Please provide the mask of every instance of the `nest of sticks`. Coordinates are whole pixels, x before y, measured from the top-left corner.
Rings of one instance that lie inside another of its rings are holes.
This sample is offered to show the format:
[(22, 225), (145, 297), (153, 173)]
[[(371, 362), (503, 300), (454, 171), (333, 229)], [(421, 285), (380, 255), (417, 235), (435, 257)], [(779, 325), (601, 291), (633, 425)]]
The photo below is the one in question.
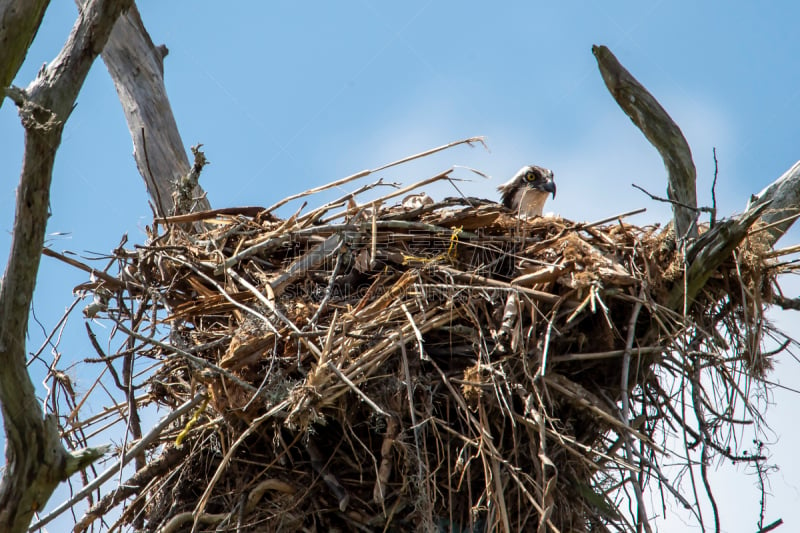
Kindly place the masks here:
[[(703, 465), (711, 455), (750, 460), (729, 440), (737, 426), (761, 417), (751, 401), (751, 382), (769, 369), (769, 355), (760, 350), (766, 325), (762, 312), (775, 287), (776, 270), (754, 229), (686, 309), (678, 312), (665, 304), (675, 286), (682, 283), (683, 260), (668, 229), (630, 226), (621, 215), (591, 225), (548, 216), (525, 221), (493, 202), (455, 197), (435, 203), (423, 195), (406, 197), (418, 186), (449, 178), (449, 171), (379, 199), (358, 203), (367, 188), (282, 221), (259, 209), (229, 209), (157, 221), (145, 245), (115, 251), (120, 273), (85, 285), (97, 295), (88, 315), (111, 320), (128, 341), (119, 354), (152, 365), (143, 383), (147, 393), (128, 400), (131, 417), (150, 403), (168, 414), (127, 453), (137, 457), (136, 472), (116, 490), (95, 503), (76, 529), (87, 527), (114, 506), (127, 502), (118, 521), (145, 531), (460, 531), (630, 531), (641, 518), (642, 490), (653, 489), (694, 510), (693, 493), (662, 468), (665, 455), (695, 471), (701, 449)], [(103, 357), (98, 363), (113, 367), (115, 358)]]

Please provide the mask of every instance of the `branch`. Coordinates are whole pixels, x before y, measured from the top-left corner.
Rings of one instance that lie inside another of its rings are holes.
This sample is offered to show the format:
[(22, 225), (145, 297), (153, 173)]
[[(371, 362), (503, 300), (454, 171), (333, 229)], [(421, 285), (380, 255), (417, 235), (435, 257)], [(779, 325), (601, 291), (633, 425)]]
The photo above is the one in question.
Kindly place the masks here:
[(768, 202), (770, 207), (762, 214), (761, 218), (765, 223), (773, 226), (767, 230), (769, 244), (774, 245), (789, 229), (800, 213), (800, 161), (798, 161), (781, 176), (776, 180), (750, 199), (747, 208), (748, 212)]
[(26, 369), (25, 342), (30, 307), (43, 246), (49, 209), (50, 184), (56, 151), (61, 141), (62, 131), (92, 63), (103, 47), (119, 14), (131, 4), (132, 0), (91, 0), (81, 12), (64, 47), (54, 60), (24, 92), (16, 93), (23, 98), (18, 104), (25, 133), (24, 157), (17, 194), (11, 251), (0, 289), (0, 398), (6, 438), (6, 465), (0, 485), (0, 531), (25, 532), (34, 513), (43, 507), (59, 482), (67, 478), (75, 468), (82, 468), (97, 456), (92, 450), (84, 455), (71, 455), (61, 443), (56, 418), (45, 417)]
[[(12, 82), (25, 59), (28, 50), (37, 32), (50, 0), (0, 0), (0, 89), (8, 87)], [(4, 99), (0, 93), (0, 108)]]
[[(134, 156), (138, 169), (146, 184), (148, 192), (160, 216), (174, 214), (173, 193), (177, 191), (177, 184), (189, 175), (190, 165), (165, 89), (163, 73), (163, 60), (169, 50), (164, 46), (155, 46), (145, 28), (135, 5), (119, 18), (102, 53), (102, 58), (112, 78), (120, 100), (134, 145)], [(195, 185), (192, 195), (193, 202), (192, 211), (210, 210), (210, 204), (200, 186)]]
[(680, 129), (654, 97), (623, 67), (606, 46), (593, 46), (592, 51), (596, 58), (601, 74), (608, 89), (618, 104), (661, 155), (668, 172), (668, 196), (672, 203), (677, 238), (692, 237), (697, 237), (697, 229), (694, 223), (696, 216), (696, 172), (689, 146)]
[[(746, 212), (738, 217), (725, 220), (720, 222), (701, 236), (687, 249), (686, 256), (687, 269), (686, 274), (686, 301), (691, 302), (707, 281), (711, 275), (724, 261), (728, 259), (733, 251), (747, 235), (751, 226), (756, 222), (770, 204), (764, 203)], [(668, 307), (674, 310), (681, 310), (684, 300), (684, 284), (678, 282), (673, 288), (668, 301)]]
[(201, 402), (206, 396), (206, 392), (200, 392), (171, 412), (159, 422), (140, 440), (134, 444), (129, 449), (120, 451), (120, 459), (76, 493), (68, 500), (57, 507), (46, 516), (31, 526), (31, 530), (40, 529), (62, 513), (70, 509), (79, 501), (96, 490), (112, 477), (132, 459), (152, 445), (155, 440), (161, 437), (163, 432), (176, 420), (187, 413)]

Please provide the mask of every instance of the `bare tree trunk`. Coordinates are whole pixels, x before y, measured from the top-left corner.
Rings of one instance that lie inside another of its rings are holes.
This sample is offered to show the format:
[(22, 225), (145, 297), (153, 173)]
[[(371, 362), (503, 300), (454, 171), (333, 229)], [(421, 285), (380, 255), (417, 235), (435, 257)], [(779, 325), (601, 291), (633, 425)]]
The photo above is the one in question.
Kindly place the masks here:
[[(36, 34), (43, 18), (46, 8), (49, 4), (49, 0), (0, 0), (0, 88), (9, 87), (26, 57), (28, 49)], [(0, 94), (0, 108), (4, 100)]]
[(25, 90), (10, 88), (5, 93), (18, 105), (25, 132), (24, 158), (18, 190), (11, 252), (0, 288), (0, 405), (4, 417), (6, 438), (6, 465), (0, 485), (0, 532), (26, 532), (33, 514), (44, 506), (57, 484), (102, 455), (103, 449), (90, 449), (73, 455), (63, 447), (55, 420), (44, 416), (26, 368), (25, 341), (29, 312), (45, 235), (53, 164), (64, 126), (91, 65), (104, 46), (114, 22), (122, 11), (131, 5), (132, 0), (91, 0), (81, 11), (67, 42), (58, 56)]
[(173, 196), (190, 172), (190, 164), (174, 118), (164, 84), (163, 71), (163, 59), (168, 52), (165, 46), (156, 47), (144, 27), (138, 11), (135, 6), (119, 18), (102, 53), (102, 57), (113, 80), (123, 108), (134, 145), (134, 156), (151, 198), (160, 216), (210, 209), (210, 205), (199, 185), (192, 183), (187, 195), (191, 197), (192, 201), (177, 201)]

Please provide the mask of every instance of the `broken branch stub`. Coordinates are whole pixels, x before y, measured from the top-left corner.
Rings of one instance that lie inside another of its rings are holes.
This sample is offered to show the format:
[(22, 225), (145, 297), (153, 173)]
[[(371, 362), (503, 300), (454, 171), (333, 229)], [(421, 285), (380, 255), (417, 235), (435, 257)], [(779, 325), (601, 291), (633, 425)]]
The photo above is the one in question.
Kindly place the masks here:
[(774, 246), (778, 239), (784, 235), (795, 221), (800, 213), (800, 161), (798, 161), (781, 176), (756, 195), (753, 195), (748, 203), (746, 214), (768, 202), (769, 206), (761, 215), (761, 219), (770, 227), (766, 229), (769, 244)]
[(602, 45), (592, 47), (592, 51), (597, 61), (600, 72), (609, 91), (617, 103), (661, 155), (668, 172), (668, 198), (672, 201), (673, 215), (677, 238), (694, 238), (698, 235), (695, 220), (697, 212), (696, 185), (696, 171), (689, 146), (680, 129), (654, 97), (620, 63), (608, 48)]

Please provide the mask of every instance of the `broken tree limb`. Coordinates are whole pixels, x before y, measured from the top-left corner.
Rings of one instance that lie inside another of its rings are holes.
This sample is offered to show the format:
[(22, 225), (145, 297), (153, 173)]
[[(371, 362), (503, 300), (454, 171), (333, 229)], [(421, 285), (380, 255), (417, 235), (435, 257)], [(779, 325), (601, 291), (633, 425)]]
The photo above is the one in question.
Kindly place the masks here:
[(693, 238), (697, 236), (697, 228), (695, 222), (697, 212), (696, 185), (696, 171), (690, 148), (680, 129), (654, 97), (619, 62), (608, 47), (602, 46), (592, 46), (592, 51), (596, 58), (600, 72), (608, 89), (618, 104), (661, 155), (668, 173), (668, 197), (671, 201), (677, 238)]
[(781, 176), (756, 195), (753, 195), (748, 203), (747, 213), (768, 202), (769, 206), (761, 215), (762, 220), (767, 224), (772, 226), (765, 230), (769, 235), (768, 240), (770, 244), (774, 246), (778, 239), (785, 234), (800, 214), (800, 161), (798, 161)]
[[(134, 156), (140, 173), (146, 184), (148, 192), (161, 217), (175, 214), (173, 196), (179, 183), (190, 174), (190, 164), (166, 92), (163, 75), (163, 60), (168, 52), (165, 46), (155, 46), (143, 25), (138, 9), (134, 6), (119, 18), (102, 53), (102, 57), (111, 76), (120, 99), (134, 146)], [(200, 186), (196, 185), (192, 194), (193, 204), (190, 211), (210, 210), (210, 204)]]
[[(712, 272), (721, 264), (744, 238), (753, 224), (760, 219), (767, 225), (754, 231), (764, 231), (767, 235), (766, 241), (772, 247), (786, 232), (800, 215), (800, 162), (797, 162), (780, 177), (751, 198), (745, 212), (738, 216), (719, 223), (703, 235), (687, 249), (687, 303), (691, 301), (707, 281)], [(680, 310), (683, 300), (683, 285), (674, 287), (670, 299), (670, 307), (675, 310)]]

